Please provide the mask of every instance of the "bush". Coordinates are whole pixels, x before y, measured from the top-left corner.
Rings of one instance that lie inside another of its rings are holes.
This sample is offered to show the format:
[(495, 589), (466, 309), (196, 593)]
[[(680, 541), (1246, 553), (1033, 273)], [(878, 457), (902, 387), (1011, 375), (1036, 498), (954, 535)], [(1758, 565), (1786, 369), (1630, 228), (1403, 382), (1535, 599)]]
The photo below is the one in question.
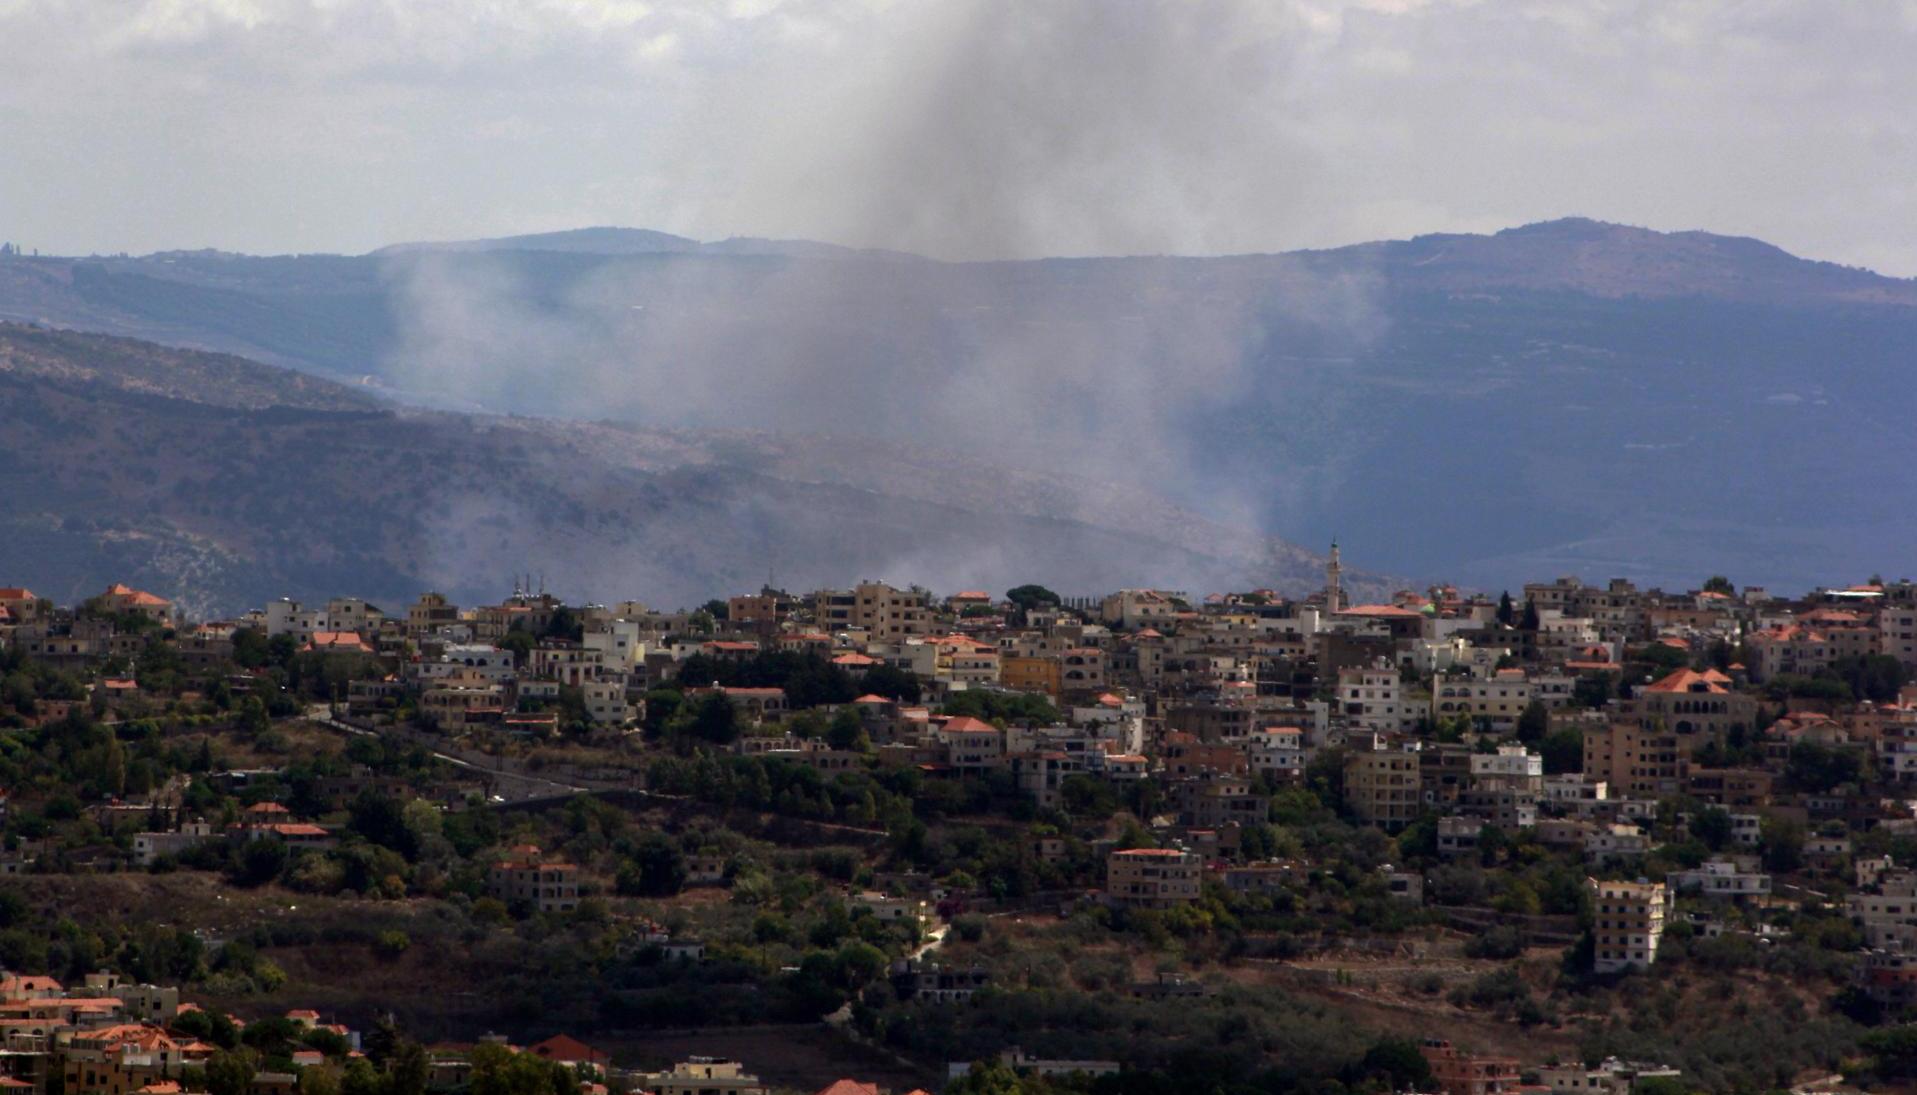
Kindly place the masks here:
[(411, 940), (405, 932), (395, 929), (381, 931), (373, 943), (374, 953), (382, 958), (391, 959), (396, 958), (406, 952), (411, 947)]
[(1524, 952), (1524, 932), (1515, 926), (1499, 925), (1471, 938), (1464, 944), (1464, 951), (1467, 956), (1474, 958), (1505, 960), (1517, 958)]

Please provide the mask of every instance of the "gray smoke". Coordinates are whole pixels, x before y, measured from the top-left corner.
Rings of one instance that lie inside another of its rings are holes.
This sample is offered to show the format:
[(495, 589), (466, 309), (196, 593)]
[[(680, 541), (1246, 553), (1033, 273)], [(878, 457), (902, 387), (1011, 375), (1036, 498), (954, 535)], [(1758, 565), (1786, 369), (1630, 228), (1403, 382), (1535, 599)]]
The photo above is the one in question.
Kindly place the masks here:
[[(1336, 490), (1336, 469), (1305, 463), (1342, 404), (1339, 355), (1377, 333), (1376, 285), (1366, 276), (1319, 277), (1299, 260), (946, 262), (893, 255), (652, 256), (607, 260), (462, 253), (393, 256), (403, 342), (388, 371), (405, 390), (450, 405), (701, 429), (746, 429), (886, 440), (1118, 486), (1087, 489), (1083, 501), (1154, 493), (1236, 529), (1265, 529), (1300, 493)], [(754, 176), (731, 193), (749, 222), (756, 203), (786, 202), (786, 219), (821, 225), (831, 239), (971, 260), (1032, 255), (1045, 239), (1084, 253), (1150, 253), (1187, 239), (1230, 252), (1237, 224), (1294, 204), (1315, 176), (1310, 152), (1287, 131), (1287, 84), (1304, 70), (1282, 8), (1231, 0), (1150, 3), (977, 1), (915, 8), (902, 33), (851, 63), (836, 86), (793, 103), (772, 86), (740, 89), (699, 124), (741, 126), (759, 138)], [(931, 545), (885, 568), (899, 578), (987, 585), (1018, 568), (1015, 549), (976, 543), (959, 552)], [(1302, 461), (1297, 468), (1263, 469), (1220, 457), (1217, 423), (1286, 433)], [(1181, 582), (1192, 575), (1138, 574), (1136, 581)], [(1292, 405), (1333, 408), (1303, 420)]]

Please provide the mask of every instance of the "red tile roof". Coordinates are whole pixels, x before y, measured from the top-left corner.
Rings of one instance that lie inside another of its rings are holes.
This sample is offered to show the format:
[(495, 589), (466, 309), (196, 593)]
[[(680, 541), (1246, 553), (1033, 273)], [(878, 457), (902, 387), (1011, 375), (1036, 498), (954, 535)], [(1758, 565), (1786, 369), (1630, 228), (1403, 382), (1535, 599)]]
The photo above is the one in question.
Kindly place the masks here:
[(1646, 687), (1645, 691), (1663, 693), (1679, 693), (1702, 692), (1722, 694), (1728, 691), (1709, 676), (1687, 669), (1681, 669)]
[(565, 1063), (588, 1063), (609, 1061), (609, 1055), (565, 1034), (557, 1034), (528, 1048), (528, 1052), (544, 1058)]

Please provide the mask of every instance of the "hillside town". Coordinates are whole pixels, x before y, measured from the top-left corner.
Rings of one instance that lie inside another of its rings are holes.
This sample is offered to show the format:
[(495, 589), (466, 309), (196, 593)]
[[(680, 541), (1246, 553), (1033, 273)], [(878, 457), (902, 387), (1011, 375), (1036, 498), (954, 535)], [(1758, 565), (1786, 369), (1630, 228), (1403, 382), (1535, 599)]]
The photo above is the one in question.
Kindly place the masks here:
[[(524, 580), (499, 604), (274, 601), (232, 620), (185, 620), (168, 599), (118, 583), (76, 605), (0, 587), (0, 851), (1, 1086), (38, 1095), (300, 1094), (821, 1092), (1154, 1091), (1192, 1061), (1173, 1013), (1235, 1023), (1216, 1088), (1443, 1092), (1860, 1091), (1917, 1077), (1917, 589), (1881, 579), (1789, 597), (1716, 577), (1684, 593), (1558, 578), (1494, 595), (1440, 586), (1352, 604), (1334, 544), (1321, 588), (1302, 596), (1133, 589), (1079, 598), (1036, 586), (943, 594), (876, 581), (797, 595), (769, 588), (682, 610), (565, 602)], [(502, 1034), (376, 999), (296, 1001), (327, 986), (323, 969), (289, 975), (280, 958), (331, 942), (392, 966), (498, 959), (550, 992)], [(798, 1072), (762, 1080), (753, 1055), (670, 1054), (646, 1030), (808, 1023), (889, 1070), (877, 1080)], [(1643, 1024), (1642, 1005), (1683, 1016), (1700, 995), (1754, 1025), (1737, 987), (1780, 994), (1802, 1042), (1754, 1053)], [(154, 926), (89, 921), (88, 888), (152, 884), (214, 909)], [(1359, 1008), (1347, 1048), (1287, 1049), (1338, 1007)], [(1318, 1001), (1284, 1033), (1244, 1019), (1277, 999)], [(1124, 1009), (1091, 1028), (1045, 1010), (1069, 995)], [(300, 907), (340, 920), (299, 934), (260, 923)], [(1128, 1020), (1167, 1030), (1164, 1045), (1096, 1032)], [(533, 972), (567, 939), (567, 973)]]

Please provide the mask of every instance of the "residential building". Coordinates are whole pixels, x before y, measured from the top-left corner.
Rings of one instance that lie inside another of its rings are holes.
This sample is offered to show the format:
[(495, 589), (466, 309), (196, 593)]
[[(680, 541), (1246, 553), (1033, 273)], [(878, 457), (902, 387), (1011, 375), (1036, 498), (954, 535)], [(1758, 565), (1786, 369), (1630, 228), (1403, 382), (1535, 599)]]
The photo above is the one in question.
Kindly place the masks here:
[(1423, 809), (1419, 753), (1413, 745), (1395, 746), (1378, 743), (1374, 748), (1353, 750), (1346, 758), (1344, 791), (1346, 804), (1359, 819), (1395, 832), (1416, 819)]
[(1670, 905), (1670, 891), (1663, 882), (1592, 881), (1588, 882), (1593, 897), (1593, 969), (1600, 974), (1646, 969), (1655, 963)]
[(1106, 901), (1115, 907), (1141, 909), (1165, 909), (1197, 901), (1201, 887), (1202, 859), (1195, 854), (1175, 849), (1139, 848), (1114, 851), (1107, 858)]

